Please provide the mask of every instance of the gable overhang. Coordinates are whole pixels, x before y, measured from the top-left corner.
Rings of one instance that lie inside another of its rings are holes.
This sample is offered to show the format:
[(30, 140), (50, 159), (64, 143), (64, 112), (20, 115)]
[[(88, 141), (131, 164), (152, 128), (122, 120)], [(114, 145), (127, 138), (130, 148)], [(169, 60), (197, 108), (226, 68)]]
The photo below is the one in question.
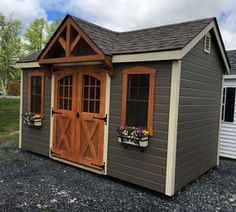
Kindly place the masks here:
[(132, 54), (127, 54), (113, 55), (112, 58), (112, 63), (116, 63), (135, 62), (153, 61), (174, 60), (179, 60), (183, 59), (186, 54), (206, 35), (209, 31), (213, 29), (216, 38), (220, 51), (227, 73), (230, 73), (230, 67), (229, 62), (223, 42), (220, 33), (216, 20), (213, 20), (195, 37), (187, 44), (184, 48), (176, 50), (161, 51), (157, 52), (138, 53)]

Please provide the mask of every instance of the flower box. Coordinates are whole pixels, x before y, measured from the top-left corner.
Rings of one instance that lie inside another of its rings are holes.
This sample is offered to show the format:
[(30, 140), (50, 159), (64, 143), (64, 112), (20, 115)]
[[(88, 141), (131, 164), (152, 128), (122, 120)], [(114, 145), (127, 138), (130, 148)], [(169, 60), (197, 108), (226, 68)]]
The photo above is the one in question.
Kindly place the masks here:
[(34, 119), (33, 124), (34, 122), (34, 126), (42, 126), (42, 119)]
[(28, 113), (22, 114), (23, 120), (25, 125), (29, 127), (41, 127), (42, 125), (42, 120), (43, 120), (40, 114), (34, 114), (30, 112), (26, 112)]
[(145, 128), (143, 127), (138, 127), (126, 126), (124, 127), (119, 127), (117, 131), (117, 136), (119, 144), (120, 143), (126, 147), (129, 145), (132, 145), (140, 147), (142, 151), (145, 147), (148, 147), (149, 139), (150, 132)]
[(142, 147), (147, 147), (148, 145), (149, 139), (148, 137), (138, 138), (130, 138), (118, 136), (118, 142), (124, 144), (137, 146)]

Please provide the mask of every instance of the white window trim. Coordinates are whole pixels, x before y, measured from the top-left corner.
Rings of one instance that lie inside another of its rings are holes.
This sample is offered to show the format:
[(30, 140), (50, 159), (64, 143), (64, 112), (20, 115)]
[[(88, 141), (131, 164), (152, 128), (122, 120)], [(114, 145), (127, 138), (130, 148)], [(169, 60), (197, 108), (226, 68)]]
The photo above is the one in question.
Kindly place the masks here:
[[(221, 109), (222, 112), (222, 106), (224, 105), (224, 110), (222, 116), (221, 114), (221, 119), (220, 119), (222, 123), (229, 123), (234, 124), (235, 122), (234, 118), (233, 117), (233, 122), (227, 121), (225, 121), (225, 114), (226, 106), (227, 90), (229, 88), (235, 88), (235, 99), (236, 97), (236, 87), (232, 86), (224, 86), (223, 88), (222, 95), (222, 99), (221, 104), (222, 102)], [(223, 102), (223, 93), (225, 95), (224, 104)], [(234, 113), (236, 112), (234, 109)], [(222, 117), (223, 115), (223, 119)], [(236, 102), (235, 103), (236, 105)], [(235, 106), (234, 107), (235, 109)]]
[(225, 107), (226, 103), (225, 105), (226, 99), (226, 92), (227, 94), (226, 90), (227, 92), (227, 87), (223, 87), (222, 98), (222, 102), (221, 111), (223, 106), (224, 106), (224, 111), (221, 112), (223, 113), (221, 117), (222, 122), (226, 122), (224, 121), (225, 117)]

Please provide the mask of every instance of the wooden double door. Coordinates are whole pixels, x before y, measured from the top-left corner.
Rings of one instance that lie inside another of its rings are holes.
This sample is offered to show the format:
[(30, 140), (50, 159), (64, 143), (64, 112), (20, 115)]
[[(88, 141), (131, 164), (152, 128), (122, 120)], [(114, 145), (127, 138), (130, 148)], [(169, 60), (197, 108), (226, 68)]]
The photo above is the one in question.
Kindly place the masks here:
[(52, 112), (53, 118), (53, 136), (52, 155), (80, 164), (100, 169), (102, 169), (103, 164), (104, 144), (104, 126), (106, 123), (105, 107), (106, 85), (106, 73), (102, 70), (98, 69), (80, 68), (64, 68), (55, 70), (54, 107)]

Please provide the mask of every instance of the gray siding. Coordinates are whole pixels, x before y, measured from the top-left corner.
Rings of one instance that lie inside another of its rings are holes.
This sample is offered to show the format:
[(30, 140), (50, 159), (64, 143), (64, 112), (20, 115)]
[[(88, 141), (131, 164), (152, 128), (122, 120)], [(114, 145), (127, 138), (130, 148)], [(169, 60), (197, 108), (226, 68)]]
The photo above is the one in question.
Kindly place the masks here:
[[(50, 115), (51, 93), (51, 79), (45, 73), (45, 78), (44, 101), (44, 114), (43, 127), (39, 128), (28, 127), (23, 124), (22, 127), (22, 149), (28, 150), (37, 153), (48, 156), (49, 155), (50, 133)], [(23, 73), (23, 113), (28, 112), (28, 74), (34, 70), (24, 70)], [(41, 69), (36, 69), (39, 70)]]
[(177, 190), (199, 176), (212, 167), (216, 165), (217, 157), (217, 153), (219, 126), (220, 102), (221, 98), (222, 76), (224, 70), (218, 48), (216, 45), (216, 41), (212, 33), (212, 46), (210, 55), (203, 51), (204, 40), (202, 39), (184, 58), (182, 62), (179, 109), (178, 126), (176, 164), (176, 177), (175, 190)]
[[(115, 65), (115, 76), (111, 82), (110, 111), (109, 139), (108, 150), (108, 175), (158, 191), (164, 193), (165, 189), (166, 164), (167, 152), (168, 127), (170, 94), (171, 74), (172, 62), (154, 62), (152, 63), (141, 63), (119, 64)], [(157, 69), (155, 93), (154, 122), (154, 135), (151, 139), (148, 149), (144, 152), (141, 152), (136, 146), (129, 146), (128, 149), (124, 149), (117, 141), (116, 129), (120, 126), (121, 108), (122, 86), (122, 70), (136, 65), (146, 66)]]

